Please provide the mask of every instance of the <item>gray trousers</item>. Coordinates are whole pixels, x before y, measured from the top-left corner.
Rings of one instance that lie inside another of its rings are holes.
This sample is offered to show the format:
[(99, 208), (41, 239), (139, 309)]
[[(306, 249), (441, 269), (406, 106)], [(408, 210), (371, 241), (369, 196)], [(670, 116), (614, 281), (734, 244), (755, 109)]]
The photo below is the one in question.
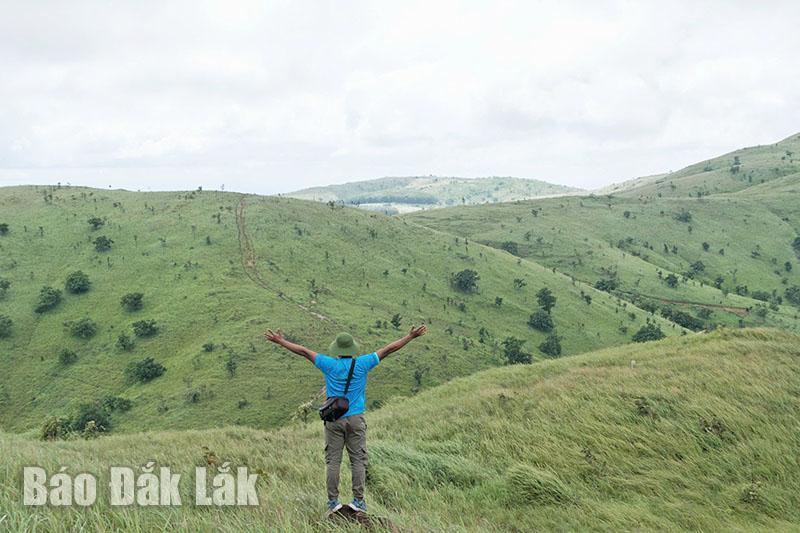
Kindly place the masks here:
[(363, 414), (358, 414), (338, 419), (333, 422), (325, 422), (325, 453), (327, 492), (329, 500), (337, 500), (339, 496), (339, 486), (340, 470), (343, 448), (347, 447), (352, 473), (352, 488), (353, 498), (364, 499), (364, 488), (368, 458), (366, 444), (366, 424)]

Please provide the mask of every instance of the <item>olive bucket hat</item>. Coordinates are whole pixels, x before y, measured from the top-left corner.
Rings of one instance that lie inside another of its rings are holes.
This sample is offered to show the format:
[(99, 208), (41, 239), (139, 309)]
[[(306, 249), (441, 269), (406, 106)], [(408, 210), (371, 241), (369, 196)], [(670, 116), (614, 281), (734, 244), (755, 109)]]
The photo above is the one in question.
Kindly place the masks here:
[(360, 355), (359, 346), (350, 334), (342, 332), (338, 334), (335, 340), (329, 345), (328, 354), (332, 356), (345, 357), (354, 357)]

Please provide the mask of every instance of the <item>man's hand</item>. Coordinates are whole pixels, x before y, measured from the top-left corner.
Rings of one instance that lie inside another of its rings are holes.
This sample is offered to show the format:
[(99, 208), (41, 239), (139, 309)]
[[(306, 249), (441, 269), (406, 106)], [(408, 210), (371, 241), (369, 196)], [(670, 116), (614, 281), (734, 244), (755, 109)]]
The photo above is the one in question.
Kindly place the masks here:
[(268, 341), (273, 342), (277, 344), (281, 344), (284, 339), (283, 335), (280, 329), (274, 332), (269, 329), (264, 333), (264, 338)]
[(412, 326), (410, 330), (409, 335), (410, 337), (415, 338), (419, 337), (423, 335), (427, 332), (427, 326), (423, 324), (424, 325), (416, 326)]

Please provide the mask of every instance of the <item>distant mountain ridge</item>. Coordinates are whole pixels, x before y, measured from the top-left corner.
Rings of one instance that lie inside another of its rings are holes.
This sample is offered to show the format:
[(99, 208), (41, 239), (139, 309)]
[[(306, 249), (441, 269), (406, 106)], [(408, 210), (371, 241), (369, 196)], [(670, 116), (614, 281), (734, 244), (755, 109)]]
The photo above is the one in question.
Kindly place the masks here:
[(387, 212), (392, 214), (436, 207), (504, 202), (579, 193), (580, 189), (533, 179), (510, 177), (491, 177), (475, 178), (428, 176), (412, 176), (410, 177), (387, 177), (305, 189), (293, 192), (285, 195), (290, 197), (315, 201), (344, 203)]

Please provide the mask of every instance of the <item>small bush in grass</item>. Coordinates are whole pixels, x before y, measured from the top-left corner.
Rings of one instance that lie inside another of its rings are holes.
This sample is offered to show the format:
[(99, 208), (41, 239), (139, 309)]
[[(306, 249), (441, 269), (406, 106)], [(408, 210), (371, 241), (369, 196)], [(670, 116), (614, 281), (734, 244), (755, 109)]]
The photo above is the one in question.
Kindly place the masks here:
[(60, 417), (52, 416), (47, 418), (40, 431), (40, 438), (43, 440), (55, 440), (67, 438), (67, 436), (71, 433), (72, 421), (69, 417)]
[(556, 357), (560, 356), (562, 352), (562, 348), (560, 342), (562, 338), (554, 333), (550, 333), (547, 337), (538, 347), (541, 352), (550, 357)]
[(70, 365), (77, 361), (77, 355), (74, 351), (67, 349), (63, 349), (59, 352), (58, 359), (59, 363), (64, 366)]
[(554, 327), (554, 323), (551, 315), (543, 310), (538, 310), (530, 316), (528, 322), (528, 326), (534, 329), (544, 332), (548, 332), (552, 331)]
[(76, 321), (68, 321), (63, 324), (69, 329), (71, 334), (75, 337), (83, 339), (88, 339), (94, 336), (97, 331), (97, 326), (90, 318), (86, 317)]
[(86, 292), (90, 289), (91, 283), (88, 276), (81, 271), (75, 271), (68, 275), (65, 284), (65, 289), (72, 294), (78, 294)]
[(665, 336), (659, 325), (653, 322), (647, 322), (633, 335), (632, 340), (635, 342), (645, 342), (663, 339)]
[(0, 278), (0, 299), (3, 299), (6, 295), (7, 292), (11, 285), (12, 284), (10, 280), (4, 278)]
[(104, 235), (98, 237), (94, 240), (95, 250), (98, 252), (105, 252), (110, 250), (114, 241)]
[(103, 219), (96, 217), (92, 217), (87, 221), (91, 228), (93, 230), (97, 230), (101, 228), (101, 227), (105, 225), (105, 221)]
[(153, 336), (158, 332), (158, 328), (155, 320), (149, 319), (151, 320), (143, 320), (135, 322), (132, 325), (134, 332), (137, 337), (149, 337)]
[(512, 505), (535, 505), (567, 503), (573, 499), (568, 488), (555, 473), (523, 464), (516, 464), (507, 470), (505, 478), (506, 498), (507, 502)]
[(79, 406), (76, 414), (72, 419), (71, 429), (76, 432), (80, 432), (88, 437), (90, 433), (100, 433), (109, 431), (111, 428), (111, 423), (108, 411), (100, 405), (96, 403), (86, 403)]
[(212, 352), (214, 348), (214, 344), (211, 342), (207, 342), (209, 343), (205, 343), (202, 347), (204, 352)]
[(136, 292), (126, 294), (121, 298), (120, 303), (122, 307), (128, 311), (135, 311), (140, 310), (143, 306), (143, 293)]
[(507, 337), (502, 343), (507, 364), (525, 364), (533, 362), (531, 354), (525, 352), (523, 349), (524, 340), (512, 337)]
[(142, 360), (130, 363), (125, 370), (125, 375), (129, 382), (135, 382), (146, 383), (162, 375), (167, 370), (164, 366), (157, 362), (152, 357), (148, 357)]
[(5, 338), (10, 337), (12, 330), (13, 322), (11, 318), (5, 315), (0, 315), (0, 338)]
[(536, 297), (538, 302), (541, 309), (548, 313), (550, 313), (556, 304), (557, 298), (548, 287), (543, 287), (536, 293)]
[(0, 223), (0, 236), (4, 236), (8, 234), (9, 230), (9, 225), (6, 223)]
[(129, 351), (133, 350), (135, 346), (134, 342), (129, 335), (123, 333), (118, 336), (116, 343), (117, 348), (123, 351)]
[(37, 304), (34, 310), (37, 313), (43, 313), (54, 308), (61, 302), (62, 296), (62, 292), (59, 290), (49, 286), (44, 286), (40, 291)]
[(109, 395), (103, 397), (98, 401), (101, 407), (110, 412), (116, 411), (125, 412), (129, 410), (132, 406), (131, 400), (122, 397)]
[(480, 277), (475, 270), (466, 269), (451, 275), (451, 286), (457, 290), (466, 293), (475, 292), (478, 288), (478, 284)]

